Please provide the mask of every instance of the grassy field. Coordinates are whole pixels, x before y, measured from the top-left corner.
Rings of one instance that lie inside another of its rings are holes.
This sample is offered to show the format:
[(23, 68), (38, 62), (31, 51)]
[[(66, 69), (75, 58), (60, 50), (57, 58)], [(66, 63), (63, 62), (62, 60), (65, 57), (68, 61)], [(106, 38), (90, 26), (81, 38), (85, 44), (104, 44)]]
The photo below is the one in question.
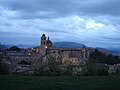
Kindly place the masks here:
[(104, 76), (97, 76), (95, 77), (91, 76), (87, 77), (83, 76), (78, 77), (62, 76), (0, 76), (0, 90), (120, 90), (120, 77), (116, 76), (108, 76), (110, 77)]

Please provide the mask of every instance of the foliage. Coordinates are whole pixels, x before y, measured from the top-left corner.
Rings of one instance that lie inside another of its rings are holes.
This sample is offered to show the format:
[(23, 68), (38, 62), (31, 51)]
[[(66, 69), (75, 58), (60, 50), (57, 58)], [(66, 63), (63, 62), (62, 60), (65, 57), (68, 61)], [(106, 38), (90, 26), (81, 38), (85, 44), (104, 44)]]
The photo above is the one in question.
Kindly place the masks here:
[(41, 68), (42, 64), (42, 58), (41, 57), (38, 59), (34, 59), (34, 62), (32, 63), (35, 70), (37, 71)]
[(83, 75), (90, 76), (104, 76), (108, 75), (108, 67), (104, 66), (100, 66), (96, 64), (98, 63), (95, 62), (87, 61), (85, 67), (83, 69)]
[(109, 65), (117, 64), (120, 63), (120, 58), (117, 56), (113, 56), (112, 54), (106, 55), (106, 54), (101, 52), (96, 49), (95, 50), (95, 51), (90, 54), (89, 60), (91, 60), (97, 63), (105, 63)]
[(0, 75), (4, 75), (9, 74), (9, 70), (6, 64), (1, 62), (0, 63)]
[(63, 71), (62, 75), (69, 75), (67, 76), (71, 75), (69, 76), (73, 75), (73, 67), (75, 66), (69, 65), (65, 67), (67, 69)]
[(8, 70), (7, 64), (3, 63), (2, 61), (3, 57), (1, 53), (0, 56), (0, 75), (5, 75), (9, 73), (9, 68)]
[[(61, 73), (60, 69), (58, 67), (58, 63), (55, 58), (56, 57), (51, 56), (47, 56), (47, 65), (41, 65), (40, 62), (39, 63), (39, 65), (37, 64), (35, 75), (39, 75), (44, 76), (42, 75), (48, 76), (52, 76), (50, 75), (54, 76), (62, 74)], [(36, 61), (41, 61), (39, 60), (38, 60)]]
[(22, 50), (18, 47), (16, 46), (14, 46), (9, 49), (6, 50), (11, 51), (17, 51), (18, 52)]
[(55, 57), (50, 55), (47, 57), (48, 65), (48, 69), (49, 67), (48, 74), (49, 75), (60, 75), (61, 73), (59, 68), (58, 67), (58, 63)]
[(23, 60), (17, 64), (21, 64), (30, 65), (31, 63), (27, 61)]

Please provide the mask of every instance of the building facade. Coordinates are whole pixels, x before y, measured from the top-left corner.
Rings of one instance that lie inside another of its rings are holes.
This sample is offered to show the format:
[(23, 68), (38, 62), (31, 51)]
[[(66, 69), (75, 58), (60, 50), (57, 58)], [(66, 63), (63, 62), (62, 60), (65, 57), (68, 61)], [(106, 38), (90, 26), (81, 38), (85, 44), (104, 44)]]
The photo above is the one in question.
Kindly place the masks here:
[(47, 61), (47, 57), (51, 57), (51, 56), (55, 58), (56, 60), (57, 62), (58, 60), (59, 64), (64, 65), (79, 65), (85, 61), (86, 60), (88, 60), (89, 56), (89, 48), (84, 48), (86, 47), (80, 48), (56, 48), (53, 44), (49, 37), (47, 38), (45, 34), (43, 34), (41, 38), (41, 45), (37, 47), (35, 47), (35, 51), (37, 54), (38, 52), (41, 57), (42, 57), (42, 61), (44, 65), (45, 64), (49, 61)]
[(19, 52), (15, 51), (8, 51), (7, 50), (6, 55), (9, 61), (16, 63), (18, 63), (22, 61), (24, 61), (31, 62), (32, 60), (30, 53), (28, 53), (24, 51)]

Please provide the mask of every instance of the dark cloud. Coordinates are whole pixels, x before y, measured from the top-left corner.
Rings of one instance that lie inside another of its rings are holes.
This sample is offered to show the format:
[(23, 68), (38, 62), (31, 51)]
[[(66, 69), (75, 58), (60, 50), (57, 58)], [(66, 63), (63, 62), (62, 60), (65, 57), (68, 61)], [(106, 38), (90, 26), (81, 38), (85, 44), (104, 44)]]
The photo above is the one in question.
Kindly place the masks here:
[(11, 39), (11, 41), (16, 39), (17, 42), (23, 40), (23, 36), (27, 38), (25, 42), (29, 41), (30, 43), (29, 37), (31, 38), (34, 36), (40, 37), (41, 33), (45, 33), (53, 38), (53, 40), (57, 40), (56, 41), (60, 40), (80, 42), (80, 40), (84, 43), (90, 45), (95, 45), (97, 46), (98, 44), (102, 46), (109, 45), (118, 46), (117, 44), (118, 44), (120, 37), (119, 32), (120, 34), (120, 11), (119, 13), (120, 4), (119, 6), (120, 0), (0, 0), (0, 22), (1, 20), (0, 24), (0, 37), (3, 42), (5, 41), (9, 41), (9, 36)]
[(115, 15), (120, 15), (119, 9), (120, 7), (119, 2), (120, 4), (120, 0), (110, 0), (105, 3), (100, 4), (98, 5), (94, 5), (88, 9), (87, 8), (87, 12), (91, 13), (100, 14), (114, 15), (117, 16)]
[(78, 15), (96, 15), (100, 14), (103, 15), (101, 14), (112, 15), (120, 15), (119, 9), (120, 7), (119, 2), (120, 4), (120, 0), (102, 0), (98, 1), (94, 0), (56, 0), (58, 1), (54, 0), (2, 0), (1, 5), (5, 8), (9, 9), (10, 10), (17, 11), (21, 14), (19, 18), (24, 18), (22, 19), (29, 18), (27, 19), (32, 18), (51, 18), (62, 17), (64, 16), (77, 14)]

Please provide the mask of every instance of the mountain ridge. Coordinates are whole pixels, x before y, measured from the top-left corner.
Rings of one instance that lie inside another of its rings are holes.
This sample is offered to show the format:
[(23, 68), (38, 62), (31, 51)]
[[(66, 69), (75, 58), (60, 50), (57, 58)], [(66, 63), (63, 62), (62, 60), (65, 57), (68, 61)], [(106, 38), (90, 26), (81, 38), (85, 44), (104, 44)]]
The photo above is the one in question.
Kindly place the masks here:
[[(53, 42), (53, 45), (57, 48), (83, 48), (84, 46), (87, 47), (89, 46), (86, 46), (86, 45), (74, 42), (68, 42), (64, 41), (62, 42)], [(120, 57), (120, 48), (115, 48), (111, 47), (107, 48), (97, 47), (90, 47), (88, 48), (94, 49), (98, 49), (100, 51), (108, 51), (112, 53), (114, 55), (119, 55)], [(25, 45), (27, 44), (23, 45), (19, 44), (20, 45), (14, 45), (17, 46), (20, 48), (32, 48), (35, 46), (33, 45)], [(0, 45), (0, 49), (3, 49), (10, 48), (10, 46), (15, 46), (13, 45), (7, 45), (3, 44), (5, 45)]]
[(83, 48), (85, 45), (86, 47), (86, 45), (74, 42), (67, 42), (63, 41), (65, 42), (53, 42), (53, 45), (57, 48)]

